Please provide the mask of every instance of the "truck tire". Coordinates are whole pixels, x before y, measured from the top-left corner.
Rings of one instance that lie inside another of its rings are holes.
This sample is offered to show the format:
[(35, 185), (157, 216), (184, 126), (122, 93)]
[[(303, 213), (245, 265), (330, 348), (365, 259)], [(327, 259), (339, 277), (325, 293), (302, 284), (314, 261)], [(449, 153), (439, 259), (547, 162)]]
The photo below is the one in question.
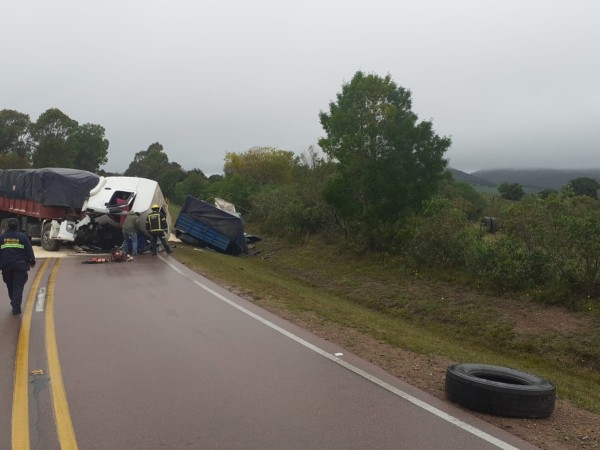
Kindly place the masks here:
[(58, 251), (60, 248), (60, 242), (56, 240), (50, 239), (50, 236), (52, 224), (51, 222), (48, 222), (43, 225), (41, 236), (41, 245), (44, 250), (49, 251)]
[(526, 418), (541, 418), (550, 416), (554, 409), (555, 401), (556, 387), (548, 381), (537, 376), (509, 368), (499, 366), (479, 364), (456, 364), (448, 368), (446, 372), (445, 389), (448, 399), (470, 409), (488, 414), (507, 417)]

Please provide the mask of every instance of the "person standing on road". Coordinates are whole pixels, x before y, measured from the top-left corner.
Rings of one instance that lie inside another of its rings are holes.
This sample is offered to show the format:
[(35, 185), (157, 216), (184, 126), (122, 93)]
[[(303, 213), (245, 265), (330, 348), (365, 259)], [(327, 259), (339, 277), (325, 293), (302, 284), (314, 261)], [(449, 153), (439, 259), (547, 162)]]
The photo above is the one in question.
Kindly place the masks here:
[(170, 254), (172, 251), (165, 238), (165, 234), (168, 230), (167, 220), (165, 211), (156, 204), (152, 205), (152, 210), (148, 215), (146, 221), (146, 228), (151, 237), (151, 254), (157, 256), (157, 241), (160, 240), (167, 254)]
[(0, 235), (0, 268), (3, 280), (7, 287), (13, 314), (16, 315), (21, 314), (21, 308), (23, 292), (26, 283), (28, 279), (28, 272), (31, 267), (35, 266), (36, 262), (32, 247), (29, 238), (23, 233), (18, 230), (19, 224), (16, 218), (12, 218), (8, 220), (8, 230), (4, 233)]
[(122, 225), (123, 243), (123, 250), (129, 255), (134, 256), (138, 254), (138, 239), (139, 215), (141, 214), (137, 213), (128, 213)]

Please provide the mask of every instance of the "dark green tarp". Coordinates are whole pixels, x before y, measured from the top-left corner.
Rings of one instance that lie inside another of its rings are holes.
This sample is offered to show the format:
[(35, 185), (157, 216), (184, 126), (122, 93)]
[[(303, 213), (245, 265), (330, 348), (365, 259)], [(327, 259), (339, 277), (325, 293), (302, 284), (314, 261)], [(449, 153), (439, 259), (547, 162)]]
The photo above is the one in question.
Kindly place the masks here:
[(40, 169), (22, 169), (0, 170), (0, 195), (12, 198), (17, 198), (36, 201), (45, 206), (58, 206), (77, 209), (81, 209), (84, 201), (89, 195), (90, 191), (98, 184), (100, 177), (93, 173), (81, 170), (64, 168), (42, 168)]

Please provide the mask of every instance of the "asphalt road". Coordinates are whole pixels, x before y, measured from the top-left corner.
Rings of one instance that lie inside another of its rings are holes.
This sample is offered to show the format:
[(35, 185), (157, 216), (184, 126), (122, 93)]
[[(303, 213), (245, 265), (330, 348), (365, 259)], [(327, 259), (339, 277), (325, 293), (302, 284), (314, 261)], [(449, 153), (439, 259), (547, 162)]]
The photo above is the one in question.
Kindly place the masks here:
[(194, 273), (170, 257), (143, 255), (128, 263), (83, 264), (87, 256), (57, 258), (38, 255), (39, 263), (30, 275), (28, 304), (22, 316), (11, 316), (7, 299), (0, 313), (0, 448), (83, 449), (243, 449), (530, 449), (534, 447), (452, 405), (425, 394), (325, 340), (316, 337), (276, 317)]

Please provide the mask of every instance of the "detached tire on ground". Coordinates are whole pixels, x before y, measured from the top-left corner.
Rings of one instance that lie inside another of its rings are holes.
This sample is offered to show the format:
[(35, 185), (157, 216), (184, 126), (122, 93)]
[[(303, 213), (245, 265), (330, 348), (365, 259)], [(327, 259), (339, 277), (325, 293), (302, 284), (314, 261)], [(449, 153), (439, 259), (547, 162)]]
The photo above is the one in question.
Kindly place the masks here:
[(550, 416), (555, 406), (556, 387), (548, 381), (537, 376), (509, 368), (499, 366), (478, 364), (458, 364), (448, 367), (446, 373), (445, 389), (448, 399), (470, 409), (492, 415), (522, 418), (541, 418)]

